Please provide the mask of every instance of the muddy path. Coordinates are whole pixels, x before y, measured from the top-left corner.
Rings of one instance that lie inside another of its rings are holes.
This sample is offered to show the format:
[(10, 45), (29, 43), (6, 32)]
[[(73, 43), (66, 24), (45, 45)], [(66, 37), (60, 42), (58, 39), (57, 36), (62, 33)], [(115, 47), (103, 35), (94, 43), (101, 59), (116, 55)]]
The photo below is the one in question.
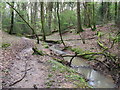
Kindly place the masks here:
[[(5, 49), (2, 51), (3, 57), (2, 64), (5, 66), (1, 67), (4, 73), (3, 72), (2, 84), (3, 88), (35, 88), (41, 88), (45, 87), (44, 84), (47, 74), (48, 76), (47, 69), (47, 65), (44, 63), (50, 58), (48, 57), (42, 56), (32, 55), (33, 52), (32, 47), (35, 45), (33, 40), (28, 39), (24, 37), (20, 38), (14, 38), (14, 36), (5, 35), (4, 33), (3, 39), (3, 43), (11, 43), (11, 46), (9, 48)], [(20, 81), (18, 80), (23, 79)]]

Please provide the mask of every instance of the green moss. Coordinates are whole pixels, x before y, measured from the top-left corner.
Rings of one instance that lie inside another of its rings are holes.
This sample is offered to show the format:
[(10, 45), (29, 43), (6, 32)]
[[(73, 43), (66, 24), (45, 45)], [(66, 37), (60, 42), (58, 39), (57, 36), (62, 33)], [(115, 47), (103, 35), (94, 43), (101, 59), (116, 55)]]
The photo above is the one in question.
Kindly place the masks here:
[(53, 85), (52, 82), (48, 81), (44, 83), (46, 84), (45, 85), (49, 86), (49, 87)]
[(49, 73), (48, 77), (52, 77), (54, 75), (50, 74)]
[(11, 45), (9, 43), (2, 43), (2, 48), (7, 48)]
[[(98, 56), (95, 56), (92, 54), (93, 52), (90, 52), (90, 51), (83, 51), (81, 48), (72, 48), (71, 51), (75, 52), (75, 53), (77, 53), (78, 55), (87, 54), (89, 53), (90, 55), (84, 55), (82, 57), (89, 60), (93, 60), (96, 59)], [(90, 53), (91, 53), (91, 54)]]
[(58, 73), (58, 71), (61, 73), (65, 74), (64, 77), (65, 79), (66, 77), (65, 81), (66, 80), (73, 82), (73, 84), (77, 85), (75, 86), (80, 88), (83, 87), (89, 87), (87, 83), (84, 78), (83, 78), (79, 75), (77, 74), (75, 70), (69, 67), (65, 66), (58, 62), (57, 61), (49, 60), (48, 62), (52, 64), (52, 70), (55, 70), (53, 71)]
[(49, 48), (49, 45), (48, 44), (44, 42), (43, 44), (42, 42), (43, 47), (45, 48)]
[(78, 54), (83, 54), (85, 52), (80, 48), (72, 48), (71, 51), (76, 52)]
[(96, 33), (99, 38), (100, 38), (105, 34), (103, 32), (97, 31), (97, 33)]
[(37, 48), (32, 48), (34, 52), (33, 55), (39, 55), (43, 56), (44, 54), (42, 50), (38, 50)]

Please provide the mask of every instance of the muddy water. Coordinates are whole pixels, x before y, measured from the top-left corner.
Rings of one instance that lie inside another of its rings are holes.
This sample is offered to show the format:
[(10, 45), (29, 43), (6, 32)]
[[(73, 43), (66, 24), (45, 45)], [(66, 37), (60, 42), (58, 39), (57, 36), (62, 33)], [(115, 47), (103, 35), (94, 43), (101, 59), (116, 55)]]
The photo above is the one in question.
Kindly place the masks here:
[[(109, 77), (105, 76), (97, 71), (93, 70), (95, 69), (89, 68), (89, 64), (87, 64), (87, 61), (81, 58), (76, 57), (76, 58), (73, 59), (72, 65), (73, 69), (74, 69), (79, 73), (83, 75), (89, 80), (88, 83), (90, 85), (94, 87), (95, 88), (114, 88), (115, 86), (113, 79)], [(70, 57), (65, 57), (64, 59), (67, 61), (68, 61), (72, 58)]]

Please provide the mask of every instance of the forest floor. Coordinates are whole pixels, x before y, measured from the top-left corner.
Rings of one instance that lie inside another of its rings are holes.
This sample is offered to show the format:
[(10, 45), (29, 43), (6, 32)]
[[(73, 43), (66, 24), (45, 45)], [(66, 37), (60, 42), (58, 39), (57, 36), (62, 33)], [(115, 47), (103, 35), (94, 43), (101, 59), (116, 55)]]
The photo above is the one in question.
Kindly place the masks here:
[[(64, 41), (67, 46), (71, 46), (71, 48), (76, 48), (81, 49), (85, 51), (98, 52), (102, 51), (102, 50), (99, 46), (97, 42), (99, 40), (101, 41), (104, 46), (109, 48), (108, 50), (111, 54), (116, 55), (119, 57), (120, 53), (120, 49), (119, 47), (120, 43), (115, 43), (112, 48), (110, 48), (113, 42), (113, 40), (112, 39), (116, 37), (116, 35), (119, 30), (114, 24), (110, 23), (111, 24), (107, 24), (100, 26), (102, 25), (97, 25), (97, 27), (96, 31), (92, 31), (90, 28), (86, 28), (83, 30), (85, 31), (80, 33), (83, 39), (84, 37), (85, 41), (85, 44), (83, 44), (82, 40), (80, 40), (81, 38), (78, 33), (77, 35), (75, 29), (71, 29), (71, 30), (63, 34), (62, 34)], [(92, 60), (88, 62), (90, 63), (89, 64), (93, 66), (93, 68), (111, 77), (112, 76), (115, 81), (120, 81), (120, 68), (117, 69), (117, 71), (112, 70), (112, 71), (107, 68), (106, 67), (105, 65), (98, 62), (94, 60)], [(55, 34), (48, 36), (47, 39), (48, 40), (60, 41), (59, 33), (55, 33)], [(113, 65), (114, 66), (114, 64), (112, 64), (112, 62), (108, 60), (109, 61), (104, 60), (104, 58), (102, 58), (98, 59), (103, 62), (108, 64), (110, 67), (111, 69)], [(100, 32), (102, 36), (98, 37), (97, 32)], [(63, 47), (63, 45), (60, 45), (60, 47)], [(120, 62), (119, 63), (120, 65)]]
[[(44, 42), (40, 42), (39, 46), (34, 43), (37, 42), (33, 39), (29, 39), (24, 37), (12, 36), (4, 32), (2, 32), (1, 34), (0, 32), (0, 36), (2, 36), (2, 45), (4, 44), (9, 47), (1, 49), (0, 49), (2, 53), (0, 59), (1, 60), (0, 64), (0, 68), (2, 72), (2, 82), (3, 88), (7, 88), (11, 87), (16, 88), (48, 88), (52, 87), (59, 88), (67, 88), (84, 87), (88, 87), (84, 82), (82, 78), (81, 81), (70, 79), (69, 79), (64, 76), (76, 76), (76, 73), (72, 73), (74, 72), (71, 70), (66, 69), (66, 67), (54, 62), (52, 58), (46, 55), (41, 56), (39, 55), (33, 55), (32, 56), (33, 52), (32, 48), (36, 46), (40, 50), (44, 51), (46, 54), (50, 54), (51, 53), (50, 50), (45, 48), (44, 46)], [(118, 30), (119, 29), (115, 27), (114, 24), (106, 24), (108, 25), (101, 26), (97, 26), (97, 30), (95, 31), (90, 31), (92, 30), (88, 28), (83, 30), (86, 30), (80, 34), (84, 39), (85, 37), (85, 44), (82, 43), (82, 40), (77, 40), (80, 39), (81, 39), (78, 33), (77, 35), (74, 30), (70, 30), (70, 32), (64, 33), (63, 36), (64, 41), (67, 46), (71, 46), (71, 48), (80, 48), (87, 51), (88, 50), (92, 52), (97, 52), (101, 51), (97, 43), (98, 37), (96, 34), (98, 30), (99, 31), (103, 33), (102, 34), (101, 40), (104, 45), (108, 47), (110, 47), (113, 41), (109, 40), (109, 36), (114, 37), (116, 33)], [(89, 60), (89, 64), (90, 64), (97, 69), (106, 74), (109, 75), (110, 75), (115, 72), (111, 72), (102, 65), (98, 65), (96, 62), (90, 61)], [(52, 40), (59, 41), (60, 39), (58, 33), (55, 33), (47, 37), (47, 40)], [(119, 55), (118, 50), (118, 45), (117, 43), (112, 47), (114, 48), (109, 49), (110, 52), (114, 54)], [(58, 45), (61, 47), (63, 47), (62, 43)], [(119, 74), (120, 74), (118, 71), (117, 73), (118, 77), (120, 76)], [(58, 69), (62, 67), (62, 71)], [(23, 77), (25, 77), (20, 81), (19, 80)], [(66, 51), (66, 52), (71, 53), (73, 52)], [(15, 83), (13, 83), (17, 81), (19, 81), (20, 82)], [(78, 84), (79, 82), (79, 86)]]
[[(26, 38), (24, 37), (19, 37), (7, 34), (7, 33), (0, 31), (0, 36), (2, 36), (2, 48), (0, 52), (3, 52), (1, 53), (0, 62), (0, 69), (2, 73), (0, 78), (2, 82), (2, 87), (5, 88), (48, 88), (53, 87), (60, 88), (64, 88), (83, 87), (88, 87), (86, 83), (81, 81), (82, 82), (77, 82), (80, 80), (74, 80), (74, 82), (64, 76), (68, 75), (77, 75), (71, 70), (70, 70), (61, 64), (51, 61), (52, 59), (52, 58), (48, 56), (33, 55), (32, 56), (33, 52), (32, 48), (36, 46), (38, 48), (41, 50), (45, 51), (46, 49), (42, 46), (42, 42), (38, 45), (35, 44), (35, 40)], [(79, 83), (76, 87), (75, 83)], [(49, 53), (49, 51), (46, 51), (46, 53)], [(62, 71), (60, 70), (62, 67)]]

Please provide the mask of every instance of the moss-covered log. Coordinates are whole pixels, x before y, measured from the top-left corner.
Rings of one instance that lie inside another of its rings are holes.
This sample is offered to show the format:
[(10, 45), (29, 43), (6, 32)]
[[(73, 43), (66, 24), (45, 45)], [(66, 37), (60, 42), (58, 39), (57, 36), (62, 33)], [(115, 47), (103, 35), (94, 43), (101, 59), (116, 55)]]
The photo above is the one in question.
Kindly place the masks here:
[(42, 50), (38, 50), (36, 47), (31, 49), (34, 51), (33, 55), (41, 55), (41, 56), (45, 55)]

